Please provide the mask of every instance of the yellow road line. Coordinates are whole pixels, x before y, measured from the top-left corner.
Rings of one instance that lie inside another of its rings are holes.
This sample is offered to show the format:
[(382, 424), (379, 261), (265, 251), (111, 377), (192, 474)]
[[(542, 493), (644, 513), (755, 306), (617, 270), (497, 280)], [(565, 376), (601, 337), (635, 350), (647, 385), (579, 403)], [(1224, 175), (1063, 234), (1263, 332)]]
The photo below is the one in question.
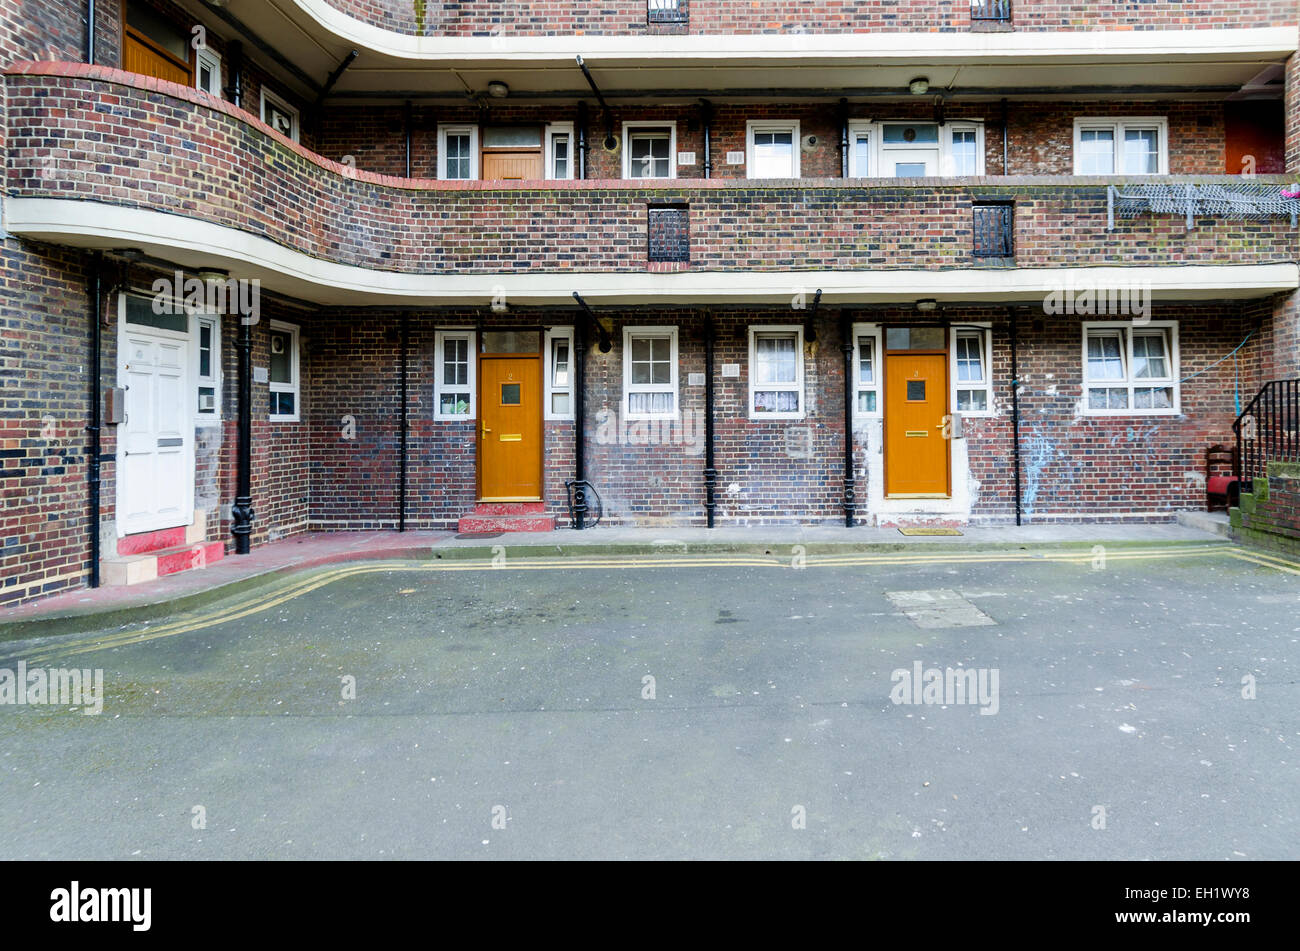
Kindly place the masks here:
[[(710, 567), (771, 567), (791, 569), (792, 559), (784, 555), (756, 556), (740, 554), (703, 555), (688, 557), (667, 554), (651, 556), (587, 556), (531, 558), (520, 556), (495, 566), (490, 556), (483, 559), (421, 562), (401, 561), (366, 562), (332, 569), (292, 583), (240, 606), (146, 628), (64, 641), (28, 659), (31, 663), (147, 642), (215, 626), (265, 612), (339, 580), (366, 574), (404, 572), (593, 570)], [(803, 568), (909, 566), (932, 564), (1050, 562), (1083, 565), (1095, 562), (1092, 548), (1040, 551), (856, 553), (802, 556)], [(1103, 556), (1109, 561), (1169, 560), (1174, 558), (1224, 555), (1265, 567), (1300, 575), (1300, 565), (1270, 554), (1248, 552), (1234, 546), (1215, 544), (1133, 549), (1106, 549)], [(21, 656), (11, 653), (0, 657), (2, 661)]]

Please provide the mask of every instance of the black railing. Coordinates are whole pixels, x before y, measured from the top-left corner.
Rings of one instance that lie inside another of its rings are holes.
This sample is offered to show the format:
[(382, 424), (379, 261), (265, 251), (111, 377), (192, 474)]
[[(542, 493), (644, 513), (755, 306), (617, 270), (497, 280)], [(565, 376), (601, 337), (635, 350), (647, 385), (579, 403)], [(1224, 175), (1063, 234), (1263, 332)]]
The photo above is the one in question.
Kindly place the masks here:
[(1012, 18), (1011, 13), (1011, 0), (971, 0), (971, 20), (977, 22), (1010, 22)]
[(1267, 463), (1276, 461), (1291, 462), (1300, 461), (1300, 379), (1270, 381), (1261, 389), (1233, 423), (1240, 471), (1236, 473), (1242, 491), (1252, 491), (1255, 477), (1267, 478)]
[(680, 23), (688, 21), (689, 17), (687, 6), (687, 0), (647, 0), (647, 21), (651, 23)]
[(975, 203), (972, 207), (973, 255), (978, 258), (1010, 258), (1014, 256), (1014, 230), (1013, 205), (1005, 202)]

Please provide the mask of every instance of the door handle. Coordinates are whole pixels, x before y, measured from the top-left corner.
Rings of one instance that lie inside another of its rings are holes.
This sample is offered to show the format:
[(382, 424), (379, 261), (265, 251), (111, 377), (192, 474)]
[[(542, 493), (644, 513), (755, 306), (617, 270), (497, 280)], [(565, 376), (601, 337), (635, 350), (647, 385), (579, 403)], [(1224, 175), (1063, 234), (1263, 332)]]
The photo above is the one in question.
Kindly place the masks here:
[(484, 426), (482, 429), (482, 435), (484, 439), (488, 435), (492, 430)]

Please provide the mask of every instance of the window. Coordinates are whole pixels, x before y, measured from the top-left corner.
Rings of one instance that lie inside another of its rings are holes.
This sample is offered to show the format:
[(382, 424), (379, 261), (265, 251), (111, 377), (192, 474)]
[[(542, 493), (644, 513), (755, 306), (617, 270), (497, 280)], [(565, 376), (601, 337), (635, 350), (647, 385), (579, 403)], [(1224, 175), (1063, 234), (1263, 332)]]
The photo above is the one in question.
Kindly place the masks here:
[(271, 320), (269, 328), (269, 367), (270, 417), (272, 421), (294, 422), (300, 419), (299, 394), (299, 328), (293, 325)]
[(991, 330), (982, 328), (953, 328), (952, 376), (954, 383), (952, 404), (958, 412), (971, 415), (992, 415), (993, 410), (991, 360)]
[(849, 134), (849, 159), (850, 177), (860, 178), (871, 177), (875, 166), (874, 155), (874, 141), (873, 126), (869, 123), (851, 123)]
[(953, 176), (974, 176), (983, 174), (983, 124), (971, 124), (949, 123), (944, 128), (946, 153), (941, 160), (944, 175)]
[(194, 337), (196, 352), (195, 360), (197, 387), (197, 399), (196, 412), (201, 426), (219, 421), (221, 414), (221, 343), (220, 318), (215, 315), (196, 316)]
[(882, 409), (881, 387), (883, 374), (881, 359), (881, 331), (878, 324), (856, 324), (852, 327), (854, 335), (854, 376), (855, 394), (854, 411), (856, 416), (880, 416)]
[(222, 95), (222, 80), (220, 56), (213, 50), (205, 47), (196, 51), (195, 70), (195, 88), (219, 97)]
[(1168, 174), (1167, 120), (1163, 117), (1109, 119), (1076, 118), (1074, 122), (1074, 174), (1079, 175), (1103, 175), (1122, 174), (1131, 175)]
[(647, 21), (651, 23), (669, 23), (686, 22), (689, 18), (680, 0), (647, 0)]
[(299, 113), (276, 95), (263, 88), (261, 94), (261, 108), (262, 120), (274, 130), (296, 142), (299, 138)]
[(749, 121), (747, 125), (747, 177), (752, 178), (796, 178), (800, 176), (800, 127), (798, 121)]
[(1101, 415), (1144, 414), (1173, 414), (1178, 412), (1179, 400), (1177, 373), (1178, 356), (1177, 325), (1172, 323), (1150, 324), (1137, 327), (1124, 323), (1086, 323), (1083, 330), (1084, 394), (1086, 413)]
[(469, 180), (478, 178), (478, 126), (466, 125), (439, 125), (438, 127), (438, 178), (452, 180)]
[(775, 327), (751, 327), (749, 333), (749, 364), (750, 417), (756, 419), (803, 418), (803, 328), (799, 326), (779, 326)]
[(573, 179), (575, 175), (574, 165), (575, 159), (574, 151), (575, 141), (573, 123), (554, 123), (547, 125), (545, 135), (546, 159), (546, 179)]
[(676, 126), (652, 122), (625, 122), (623, 126), (624, 151), (623, 174), (624, 178), (676, 178), (675, 149)]
[(475, 333), (471, 331), (439, 331), (435, 336), (435, 419), (474, 419), (475, 369)]
[(574, 418), (574, 335), (572, 327), (558, 327), (545, 331), (545, 418), (555, 420), (570, 420)]
[(678, 406), (677, 329), (669, 327), (630, 327), (624, 329), (624, 415), (626, 419), (657, 419), (676, 418)]

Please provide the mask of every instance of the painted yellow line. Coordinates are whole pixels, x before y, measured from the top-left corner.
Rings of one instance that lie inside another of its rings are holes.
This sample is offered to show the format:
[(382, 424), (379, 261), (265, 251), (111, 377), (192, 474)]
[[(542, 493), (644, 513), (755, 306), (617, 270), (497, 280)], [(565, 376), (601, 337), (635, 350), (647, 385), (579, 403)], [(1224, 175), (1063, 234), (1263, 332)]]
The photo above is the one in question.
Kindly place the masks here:
[[(367, 562), (331, 569), (268, 593), (244, 605), (162, 625), (65, 641), (29, 658), (31, 663), (147, 642), (207, 628), (265, 612), (339, 580), (367, 574), (386, 573), (473, 571), (478, 572), (535, 570), (613, 570), (703, 567), (771, 567), (791, 569), (792, 559), (785, 556), (713, 555), (686, 558), (670, 554), (651, 556), (589, 556), (533, 558), (518, 557), (494, 566), (490, 558), (459, 561), (393, 561)], [(898, 552), (803, 556), (802, 567), (869, 567), (992, 562), (1028, 564), (1050, 562), (1090, 566), (1096, 557), (1090, 549), (965, 553), (943, 552)], [(1226, 545), (1207, 545), (1105, 550), (1106, 561), (1170, 560), (1175, 558), (1225, 555), (1265, 567), (1300, 575), (1300, 564)], [(0, 659), (22, 656), (14, 653)]]

